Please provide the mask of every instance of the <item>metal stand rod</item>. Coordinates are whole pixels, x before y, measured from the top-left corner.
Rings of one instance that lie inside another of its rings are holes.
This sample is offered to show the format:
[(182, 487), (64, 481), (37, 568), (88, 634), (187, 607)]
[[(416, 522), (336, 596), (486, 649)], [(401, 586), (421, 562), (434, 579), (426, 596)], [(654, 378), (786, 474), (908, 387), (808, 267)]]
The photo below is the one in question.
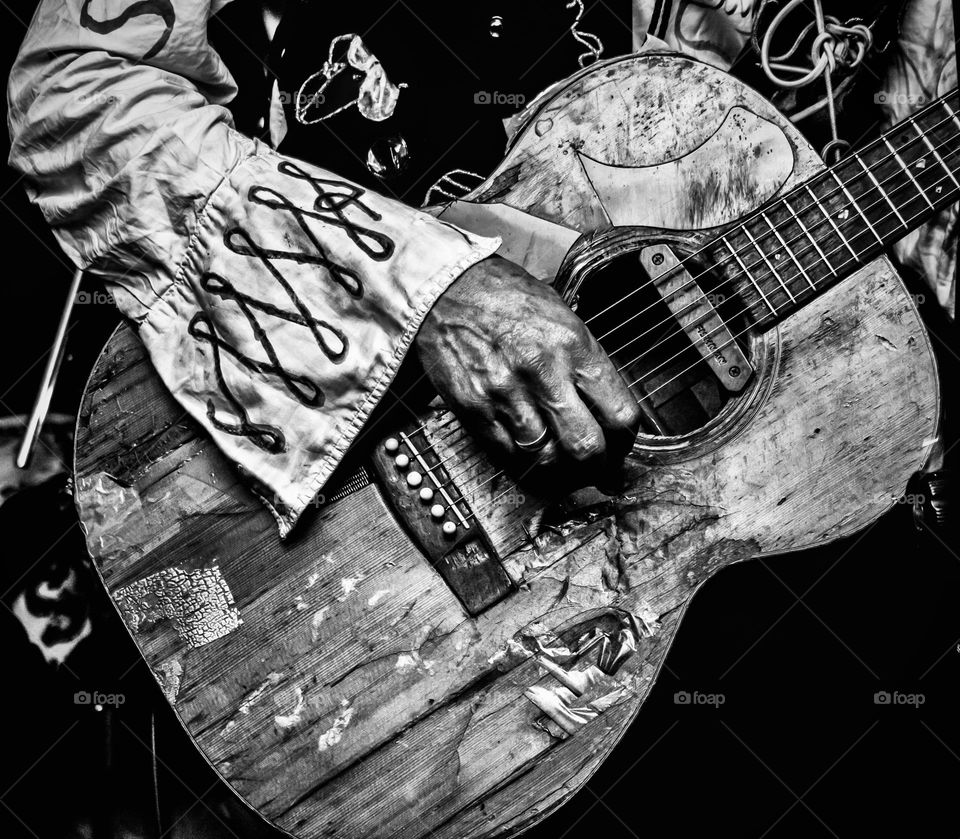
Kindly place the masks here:
[(47, 415), (60, 366), (64, 353), (67, 331), (72, 311), (75, 304), (82, 277), (82, 271), (77, 270), (72, 277), (71, 283), (51, 349), (49, 354), (40, 386), (16, 460), (17, 467), (24, 470), (29, 465), (33, 450)]

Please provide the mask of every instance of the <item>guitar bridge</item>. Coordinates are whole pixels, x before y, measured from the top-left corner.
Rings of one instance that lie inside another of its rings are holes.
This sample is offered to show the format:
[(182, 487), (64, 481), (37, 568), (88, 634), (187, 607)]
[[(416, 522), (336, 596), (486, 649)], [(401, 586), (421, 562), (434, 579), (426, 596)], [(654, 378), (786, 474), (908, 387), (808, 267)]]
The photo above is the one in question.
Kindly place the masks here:
[[(386, 496), (408, 533), (471, 615), (476, 615), (500, 600), (513, 590), (513, 584), (503, 567), (475, 509), (475, 500), (466, 498), (460, 488), (460, 471), (455, 469), (456, 460), (437, 445), (429, 433), (431, 424), (429, 420), (421, 424), (404, 427), (379, 443), (373, 457), (374, 467)], [(454, 428), (459, 428), (447, 413)]]

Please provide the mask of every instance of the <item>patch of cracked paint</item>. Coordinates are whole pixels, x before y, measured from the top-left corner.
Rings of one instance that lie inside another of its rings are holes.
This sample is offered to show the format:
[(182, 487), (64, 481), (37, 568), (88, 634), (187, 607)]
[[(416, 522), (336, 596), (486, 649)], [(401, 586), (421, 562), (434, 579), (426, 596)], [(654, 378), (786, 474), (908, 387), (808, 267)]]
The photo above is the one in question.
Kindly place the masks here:
[(159, 667), (155, 668), (154, 673), (166, 698), (171, 704), (175, 704), (177, 696), (179, 692), (182, 680), (183, 668), (181, 662), (177, 659), (170, 659), (162, 663)]
[(415, 671), (427, 674), (432, 676), (436, 662), (422, 658), (420, 650), (427, 641), (433, 631), (434, 627), (429, 623), (422, 626), (418, 631), (408, 652), (399, 654), (394, 668), (401, 673), (407, 673)]
[(332, 726), (319, 736), (318, 741), (318, 752), (324, 752), (341, 741), (345, 730), (350, 723), (354, 715), (354, 709), (347, 699), (341, 700), (341, 710), (335, 719)]
[(117, 589), (114, 595), (115, 602), (130, 631), (135, 634), (149, 629), (161, 620), (170, 620), (177, 634), (188, 646), (196, 648), (225, 636), (239, 627), (242, 622), (232, 594), (218, 566), (215, 562), (210, 568), (189, 569), (178, 566), (168, 568), (147, 576), (130, 585)]
[(503, 671), (511, 669), (518, 664), (532, 657), (532, 652), (514, 638), (507, 639), (504, 648), (488, 658), (487, 663)]
[(330, 607), (326, 606), (315, 612), (311, 620), (310, 627), (312, 643), (316, 643), (319, 639), (322, 633), (321, 626), (325, 620)]
[(659, 621), (659, 616), (646, 600), (641, 602), (634, 613), (635, 616), (646, 631), (649, 637), (653, 637), (661, 628)]
[(403, 653), (398, 656), (395, 666), (396, 670), (401, 673), (407, 673), (415, 671), (429, 675), (433, 675), (434, 671), (435, 661), (423, 659), (418, 652), (415, 650), (408, 653)]
[(236, 715), (230, 720), (226, 724), (221, 731), (221, 736), (228, 736), (237, 726), (237, 716), (247, 716), (252, 708), (263, 696), (269, 689), (277, 685), (283, 680), (283, 676), (279, 673), (271, 672), (264, 681), (253, 690), (247, 694), (241, 702)]
[(367, 604), (370, 607), (374, 607), (378, 605), (389, 596), (390, 592), (388, 589), (382, 589), (377, 591), (368, 599)]
[(341, 578), (341, 586), (342, 592), (341, 596), (337, 598), (337, 602), (344, 602), (350, 595), (354, 593), (359, 583), (365, 579), (365, 575), (361, 574), (356, 577)]
[[(296, 686), (292, 690), (292, 696), (294, 707), (289, 713), (274, 716), (274, 721), (278, 728), (284, 730), (297, 726), (302, 720), (302, 715), (306, 704), (303, 695), (302, 689)], [(275, 700), (279, 705), (283, 699), (277, 697)]]

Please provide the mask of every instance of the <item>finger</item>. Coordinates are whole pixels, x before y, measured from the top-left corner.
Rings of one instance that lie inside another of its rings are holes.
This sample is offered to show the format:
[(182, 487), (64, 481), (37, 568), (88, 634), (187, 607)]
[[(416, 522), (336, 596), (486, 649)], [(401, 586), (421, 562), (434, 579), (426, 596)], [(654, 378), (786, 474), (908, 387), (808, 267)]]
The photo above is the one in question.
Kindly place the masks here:
[(603, 429), (607, 443), (607, 461), (610, 466), (619, 465), (630, 452), (640, 427), (641, 415), (639, 404), (616, 369), (615, 365), (595, 341), (594, 359), (588, 367), (589, 375), (577, 375), (577, 387), (587, 405)]
[(559, 451), (560, 465), (571, 471), (563, 476), (573, 485), (588, 485), (603, 475), (606, 458), (606, 441), (602, 428), (570, 379), (545, 386), (540, 407), (546, 415), (549, 423), (556, 436)]
[(550, 496), (556, 489), (557, 479), (554, 474), (557, 458), (557, 446), (554, 440), (548, 440), (544, 448), (533, 452), (519, 452), (513, 442), (512, 433), (501, 421), (494, 421), (485, 428), (483, 435), (492, 458), (518, 485), (524, 485), (541, 495)]
[[(511, 436), (513, 453), (527, 459), (536, 459), (541, 466), (555, 461), (556, 447), (550, 446), (547, 437), (550, 433), (545, 420), (529, 393), (519, 388), (511, 392), (510, 396), (499, 407), (497, 411), (498, 417), (504, 425)], [(518, 444), (528, 444), (543, 440), (543, 444), (536, 449), (528, 449)]]

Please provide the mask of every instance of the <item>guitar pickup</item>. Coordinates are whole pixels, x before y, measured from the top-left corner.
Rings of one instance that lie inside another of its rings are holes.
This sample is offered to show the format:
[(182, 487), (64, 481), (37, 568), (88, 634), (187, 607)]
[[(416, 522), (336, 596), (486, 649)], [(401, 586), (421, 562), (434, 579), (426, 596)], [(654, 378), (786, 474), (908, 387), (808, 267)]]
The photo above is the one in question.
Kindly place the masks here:
[(640, 261), (664, 302), (711, 369), (722, 386), (730, 392), (740, 392), (753, 374), (753, 368), (711, 300), (703, 291), (668, 245), (659, 244), (644, 248), (640, 253)]

